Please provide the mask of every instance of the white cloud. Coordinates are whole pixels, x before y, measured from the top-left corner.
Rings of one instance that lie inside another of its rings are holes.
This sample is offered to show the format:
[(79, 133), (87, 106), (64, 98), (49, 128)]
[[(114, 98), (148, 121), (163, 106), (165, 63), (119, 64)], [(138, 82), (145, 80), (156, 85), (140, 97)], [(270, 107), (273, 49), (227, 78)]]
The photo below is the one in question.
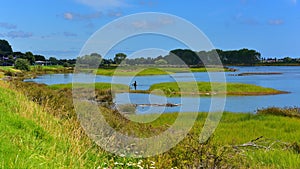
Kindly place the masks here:
[(64, 13), (64, 18), (68, 20), (72, 20), (73, 18), (73, 14), (68, 12), (66, 13)]
[(153, 19), (149, 18), (148, 19), (142, 18), (138, 18), (129, 22), (123, 23), (118, 25), (121, 27), (125, 29), (133, 29), (131, 28), (138, 29), (159, 29), (163, 27), (167, 27), (175, 24), (175, 20), (173, 18), (167, 17), (161, 17), (157, 19)]
[(284, 20), (280, 19), (276, 19), (272, 20), (269, 20), (269, 24), (272, 25), (280, 25), (284, 24)]
[(129, 6), (125, 1), (126, 0), (76, 0), (77, 2), (93, 8), (99, 10), (101, 10), (113, 8), (117, 8)]
[(89, 14), (83, 14), (77, 13), (67, 12), (63, 14), (64, 19), (69, 20), (87, 20), (99, 18), (103, 15), (102, 14), (101, 12), (97, 12)]

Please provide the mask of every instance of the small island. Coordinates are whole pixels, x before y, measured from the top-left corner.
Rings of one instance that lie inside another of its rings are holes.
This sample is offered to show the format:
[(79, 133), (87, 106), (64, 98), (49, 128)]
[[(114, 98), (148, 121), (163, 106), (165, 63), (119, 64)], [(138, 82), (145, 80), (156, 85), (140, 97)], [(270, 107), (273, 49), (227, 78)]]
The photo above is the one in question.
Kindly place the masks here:
[[(288, 93), (288, 92), (276, 90), (276, 89), (262, 87), (250, 84), (236, 83), (229, 83), (209, 82), (166, 82), (168, 83), (163, 83), (155, 84), (150, 87), (149, 91), (161, 90), (169, 97), (175, 97), (183, 95), (199, 96), (197, 95), (204, 96), (218, 95), (239, 96), (243, 96), (266, 95), (271, 95)], [(197, 88), (194, 87), (198, 87), (197, 91)]]

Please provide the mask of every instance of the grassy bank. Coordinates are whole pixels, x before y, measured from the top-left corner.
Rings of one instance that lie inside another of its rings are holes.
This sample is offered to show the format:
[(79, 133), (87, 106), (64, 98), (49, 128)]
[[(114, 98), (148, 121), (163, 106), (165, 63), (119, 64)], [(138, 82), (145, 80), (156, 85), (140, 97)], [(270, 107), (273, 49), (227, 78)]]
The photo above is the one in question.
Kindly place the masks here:
[(53, 65), (55, 66), (30, 66), (30, 71), (23, 71), (16, 69), (12, 66), (0, 66), (0, 72), (3, 72), (3, 75), (13, 77), (18, 79), (33, 78), (34, 78), (39, 75), (46, 74), (65, 73), (73, 73), (73, 68), (71, 67), (67, 67), (59, 66)]
[[(121, 84), (117, 84), (103, 83), (99, 83), (89, 84), (79, 83), (74, 85), (77, 87), (88, 88), (95, 87), (95, 89), (102, 90), (108, 90), (113, 89), (115, 91), (127, 91), (129, 90), (129, 86)], [(50, 85), (49, 88), (57, 90), (60, 89), (72, 89), (73, 85), (72, 83), (67, 83), (69, 84), (60, 84)]]
[[(285, 92), (270, 88), (267, 88), (249, 84), (235, 83), (227, 83), (211, 82), (213, 83), (207, 82), (167, 82), (165, 83), (161, 83), (152, 85), (149, 90), (151, 91), (158, 90), (162, 90), (167, 96), (172, 97), (177, 96), (181, 96), (181, 94), (190, 95), (218, 95), (222, 94), (233, 95), (244, 95), (242, 96), (251, 95), (263, 95), (280, 94), (285, 93)], [(211, 85), (213, 85), (213, 91)], [(198, 91), (197, 89), (198, 86)]]
[(0, 168), (67, 168), (92, 167), (96, 157), (101, 159), (101, 156), (92, 151), (97, 150), (96, 146), (86, 138), (82, 138), (83, 135), (78, 123), (73, 119), (63, 120), (48, 113), (35, 103), (29, 100), (20, 93), (10, 90), (7, 84), (0, 81), (0, 121), (0, 136), (1, 134), (0, 141)]
[[(207, 168), (300, 168), (299, 157), (300, 119), (266, 114), (257, 115), (251, 114), (239, 114), (225, 113), (215, 133), (207, 143), (199, 144), (198, 138), (207, 115), (200, 112), (194, 126), (183, 141), (166, 153), (153, 157), (137, 159), (116, 156), (104, 151), (96, 145), (86, 136), (77, 119), (72, 104), (71, 89), (58, 89), (54, 90), (44, 85), (39, 85), (32, 83), (7, 83), (0, 81), (0, 157), (0, 168), (116, 168), (148, 168), (152, 167), (161, 168), (198, 168), (203, 165)], [(102, 112), (111, 126), (120, 132), (135, 136), (151, 136), (165, 131), (177, 118), (177, 114), (164, 114), (151, 123), (143, 124), (131, 122), (116, 111), (103, 108)], [(252, 146), (244, 147), (240, 146), (262, 136), (264, 138), (250, 142), (259, 145), (273, 145), (268, 149)], [(153, 119), (153, 115), (132, 115), (128, 118), (143, 119)], [(184, 113), (185, 118), (190, 118), (191, 113)]]
[(96, 74), (100, 75), (111, 76), (142, 76), (157, 75), (161, 75), (177, 73), (194, 72), (216, 72), (231, 71), (231, 69), (224, 68), (203, 68), (205, 67), (197, 68), (185, 68), (161, 67), (150, 67), (132, 66), (118, 66), (120, 67), (100, 68), (97, 70)]

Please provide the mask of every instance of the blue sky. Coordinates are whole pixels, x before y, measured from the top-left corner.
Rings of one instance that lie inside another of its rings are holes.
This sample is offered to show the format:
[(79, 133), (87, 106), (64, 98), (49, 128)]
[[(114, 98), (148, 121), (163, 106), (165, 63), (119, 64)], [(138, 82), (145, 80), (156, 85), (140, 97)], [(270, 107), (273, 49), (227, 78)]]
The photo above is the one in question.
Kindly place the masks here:
[[(297, 0), (212, 0), (208, 1), (196, 0), (183, 1), (167, 0), (53, 0), (49, 1), (43, 0), (28, 0), (24, 1), (16, 0), (2, 0), (0, 9), (0, 39), (7, 39), (13, 47), (13, 50), (22, 52), (31, 51), (36, 54), (40, 54), (44, 55), (48, 58), (52, 56), (59, 58), (76, 58), (82, 47), (92, 34), (106, 24), (125, 15), (143, 12), (158, 12), (167, 13), (181, 17), (187, 20), (195, 25), (206, 34), (215, 47), (225, 50), (232, 49), (249, 48), (257, 50), (262, 53), (262, 57), (300, 57), (300, 7)], [(163, 50), (170, 50), (180, 46), (174, 42), (167, 45), (162, 45)], [(117, 52), (135, 52), (133, 48), (120, 49), (121, 47), (114, 50)]]

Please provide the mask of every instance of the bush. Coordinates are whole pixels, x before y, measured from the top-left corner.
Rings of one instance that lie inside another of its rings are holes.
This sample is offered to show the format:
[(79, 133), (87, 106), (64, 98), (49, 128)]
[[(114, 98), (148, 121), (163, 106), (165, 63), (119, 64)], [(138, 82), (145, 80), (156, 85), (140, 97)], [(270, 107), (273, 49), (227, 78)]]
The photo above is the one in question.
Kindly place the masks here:
[(15, 67), (14, 65), (15, 68), (20, 70), (29, 71), (30, 69), (30, 65), (28, 60), (19, 58), (15, 61)]
[(257, 110), (257, 114), (261, 114), (266, 115), (266, 114), (271, 115), (281, 116), (290, 117), (295, 117), (300, 118), (300, 108), (298, 107), (287, 107), (283, 108), (273, 107), (268, 107), (270, 108), (261, 109)]

